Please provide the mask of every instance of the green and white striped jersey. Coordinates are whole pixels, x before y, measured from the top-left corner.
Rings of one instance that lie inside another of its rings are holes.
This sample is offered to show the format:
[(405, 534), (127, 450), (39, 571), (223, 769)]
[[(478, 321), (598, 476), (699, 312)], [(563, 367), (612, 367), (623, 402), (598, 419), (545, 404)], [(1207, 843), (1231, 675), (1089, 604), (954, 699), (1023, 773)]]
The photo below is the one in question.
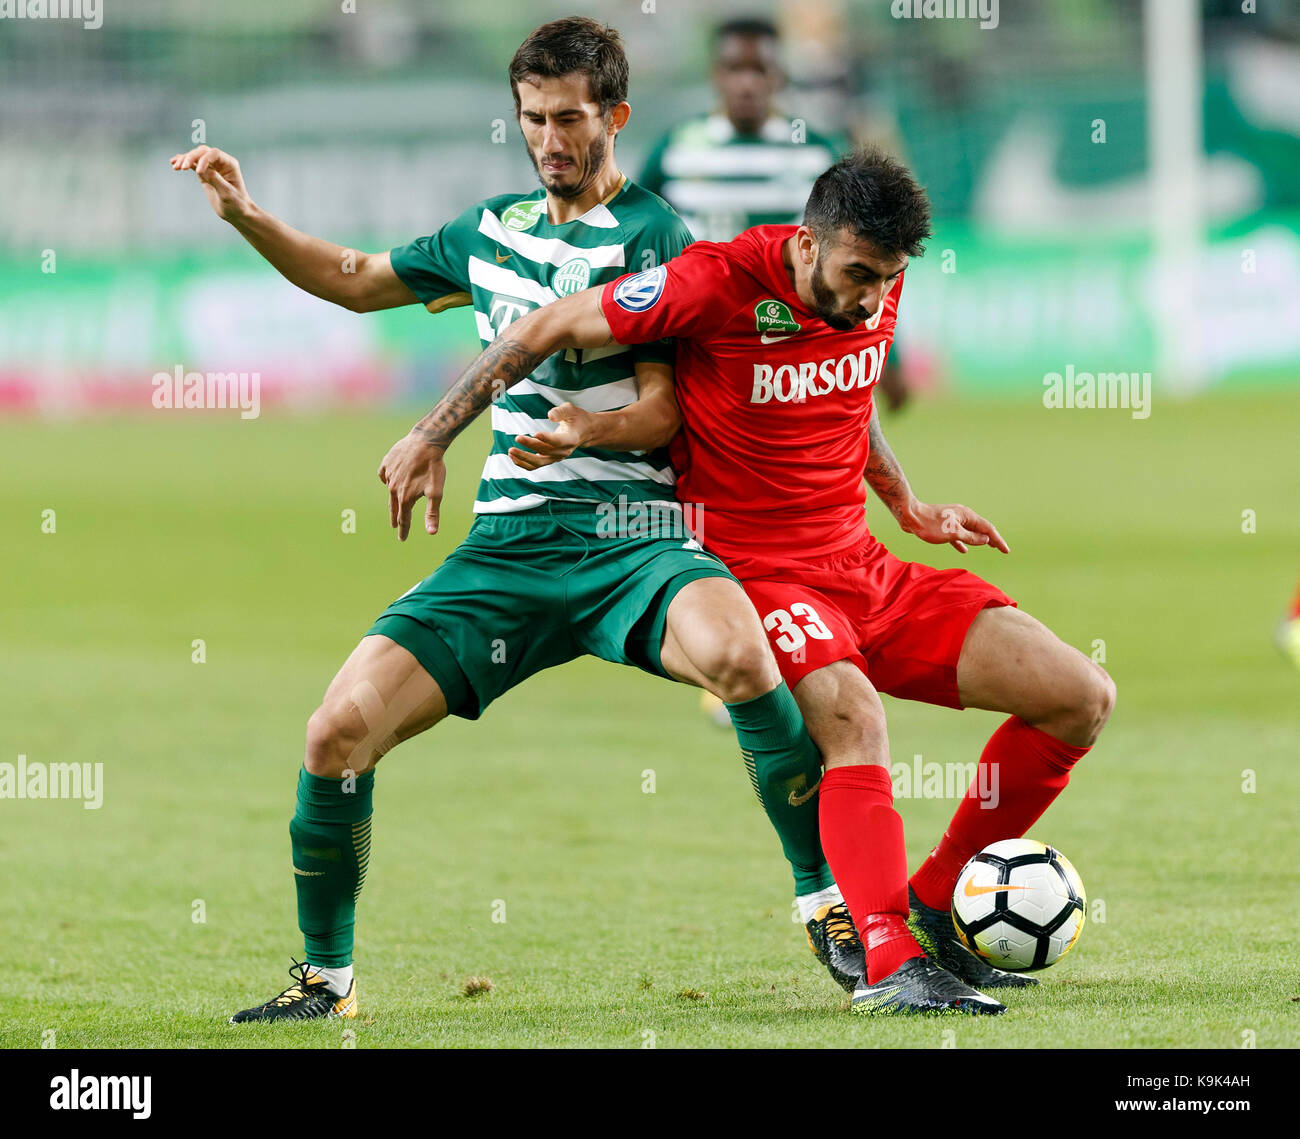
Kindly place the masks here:
[(687, 120), (668, 132), (652, 150), (640, 181), (644, 187), (664, 197), (686, 221), (697, 240), (728, 241), (755, 225), (800, 223), (809, 192), (816, 178), (839, 158), (844, 148), (824, 136), (807, 129), (803, 121), (773, 115), (757, 135), (740, 135), (725, 114), (712, 113)]
[[(693, 240), (685, 224), (663, 200), (626, 178), (619, 190), (574, 221), (551, 225), (543, 187), (526, 196), (500, 195), (475, 205), (431, 235), (391, 251), (394, 272), (432, 312), (472, 303), (481, 340), (485, 347), (511, 322), (552, 300), (662, 263), (678, 255)], [(477, 514), (526, 511), (554, 499), (605, 502), (624, 497), (630, 501), (673, 501), (675, 480), (666, 450), (627, 452), (595, 448), (578, 449), (568, 459), (531, 471), (516, 466), (507, 454), (517, 435), (552, 429), (546, 413), (565, 401), (594, 412), (618, 409), (638, 399), (634, 365), (639, 360), (674, 361), (675, 350), (670, 341), (656, 344), (559, 352), (545, 361), (527, 378), (518, 382), (490, 407), (493, 439), (473, 508)]]

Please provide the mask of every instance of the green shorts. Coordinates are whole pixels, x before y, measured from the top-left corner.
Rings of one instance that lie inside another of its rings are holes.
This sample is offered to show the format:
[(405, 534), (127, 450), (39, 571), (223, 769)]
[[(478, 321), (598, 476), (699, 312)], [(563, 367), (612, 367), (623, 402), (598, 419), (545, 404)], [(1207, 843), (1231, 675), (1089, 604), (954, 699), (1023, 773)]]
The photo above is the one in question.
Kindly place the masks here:
[(467, 536), (434, 573), (391, 604), (368, 631), (388, 637), (411, 652), (442, 688), (452, 714), (475, 720), (492, 701), (537, 672), (587, 654), (666, 677), (659, 655), (669, 604), (678, 591), (695, 578), (733, 577), (721, 562), (703, 551), (681, 524), (681, 510), (664, 510), (657, 504), (627, 503), (623, 512), (588, 502), (553, 502), (526, 512), (477, 516)]

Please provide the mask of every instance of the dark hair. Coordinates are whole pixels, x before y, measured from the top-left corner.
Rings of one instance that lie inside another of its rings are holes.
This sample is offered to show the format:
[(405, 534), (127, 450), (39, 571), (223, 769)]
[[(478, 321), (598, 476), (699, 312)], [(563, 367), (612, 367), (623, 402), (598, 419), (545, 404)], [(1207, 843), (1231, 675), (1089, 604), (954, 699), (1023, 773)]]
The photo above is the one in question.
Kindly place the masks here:
[(713, 44), (715, 51), (723, 40), (732, 36), (759, 37), (779, 40), (780, 36), (777, 27), (771, 20), (761, 17), (738, 17), (726, 21), (716, 26), (713, 33)]
[(823, 172), (814, 184), (806, 205), (803, 224), (809, 227), (818, 241), (834, 243), (840, 230), (846, 228), (857, 238), (871, 242), (886, 256), (921, 256), (923, 242), (932, 235), (929, 204), (925, 193), (904, 165), (878, 149), (868, 148), (851, 153)]
[(620, 34), (613, 28), (586, 17), (568, 17), (542, 25), (531, 33), (515, 53), (508, 70), (517, 117), (521, 107), (517, 84), (528, 77), (553, 78), (580, 72), (587, 76), (591, 100), (599, 104), (602, 115), (627, 98), (629, 69)]

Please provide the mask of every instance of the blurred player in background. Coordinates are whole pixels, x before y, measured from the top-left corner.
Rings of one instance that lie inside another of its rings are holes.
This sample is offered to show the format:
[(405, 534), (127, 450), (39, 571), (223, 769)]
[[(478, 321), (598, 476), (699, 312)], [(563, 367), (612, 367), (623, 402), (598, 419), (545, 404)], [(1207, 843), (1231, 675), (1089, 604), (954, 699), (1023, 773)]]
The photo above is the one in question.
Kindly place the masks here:
[[(294, 984), (263, 1004), (236, 1013), (234, 1022), (358, 1015), (353, 962), (355, 909), (369, 864), (374, 767), (388, 750), (453, 715), (476, 720), (488, 704), (539, 671), (588, 654), (705, 688), (727, 702), (747, 766), (784, 769), (789, 795), (767, 811), (794, 870), (797, 899), (810, 945), (839, 985), (852, 991), (865, 968), (863, 951), (820, 848), (816, 797), (821, 763), (748, 599), (722, 563), (704, 552), (682, 522), (664, 439), (629, 451), (622, 443), (618, 414), (658, 392), (671, 408), (671, 343), (628, 350), (615, 344), (536, 362), (526, 382), (474, 405), (459, 384), (385, 458), (378, 473), (390, 490), (390, 522), (406, 539), (414, 499), (427, 495), (426, 531), (436, 533), (446, 449), (465, 424), (492, 401), (493, 444), (477, 494), (471, 533), (433, 574), (393, 602), (359, 641), (310, 719), (290, 834), (305, 961), (293, 963)], [(614, 140), (629, 118), (627, 63), (618, 32), (578, 16), (541, 26), (521, 46), (508, 69), (518, 118), (542, 189), (478, 202), (434, 233), (384, 254), (359, 253), (297, 231), (255, 206), (234, 157), (205, 145), (171, 159), (174, 170), (195, 170), (215, 210), (295, 286), (359, 313), (421, 303), (433, 313), (472, 303), (488, 354), (513, 321), (561, 296), (675, 256), (692, 240), (680, 217), (618, 171)], [(575, 405), (606, 411), (609, 430), (561, 467), (523, 470), (508, 457), (513, 443), (549, 426), (548, 411)], [(631, 527), (608, 526), (611, 503), (632, 516)]]
[(1298, 585), (1294, 598), (1277, 631), (1277, 642), (1280, 649), (1296, 667), (1300, 669), (1300, 585)]
[(643, 171), (640, 183), (666, 199), (684, 219), (698, 240), (728, 241), (753, 225), (797, 223), (815, 178), (848, 147), (809, 129), (804, 119), (792, 118), (777, 109), (776, 98), (785, 85), (777, 28), (768, 20), (739, 18), (720, 25), (713, 34), (712, 82), (721, 102), (717, 109), (690, 119), (671, 129), (654, 147)]

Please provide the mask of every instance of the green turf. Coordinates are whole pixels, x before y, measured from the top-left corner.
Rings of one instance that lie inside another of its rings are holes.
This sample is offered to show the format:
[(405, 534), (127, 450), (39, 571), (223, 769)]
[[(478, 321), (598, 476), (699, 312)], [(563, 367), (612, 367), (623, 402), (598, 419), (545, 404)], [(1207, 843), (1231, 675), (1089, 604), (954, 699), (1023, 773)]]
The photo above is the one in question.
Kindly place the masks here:
[[(790, 921), (789, 877), (730, 738), (699, 717), (695, 692), (592, 660), (536, 677), (472, 724), (454, 720), (388, 756), (379, 773), (372, 863), (359, 911), (357, 1045), (1239, 1046), (1297, 1043), (1295, 803), (1300, 799), (1300, 679), (1270, 644), (1272, 629), (1300, 570), (1300, 475), (1293, 457), (1300, 399), (1272, 394), (1157, 407), (1146, 422), (1120, 412), (1048, 411), (1032, 403), (918, 405), (886, 429), (922, 497), (968, 503), (995, 521), (1013, 546), (1010, 558), (978, 550), (965, 558), (1085, 652), (1102, 639), (1120, 699), (1109, 729), (1034, 834), (1064, 849), (1105, 911), (1038, 991), (1012, 995), (1009, 1015), (993, 1020), (856, 1021)], [(286, 835), (305, 721), (338, 664), (381, 607), (429, 571), (464, 531), (486, 434), (481, 424), (453, 450), (444, 533), (399, 544), (387, 527), (376, 465), (410, 417), (289, 418), (269, 411), (258, 421), (173, 413), (122, 421), (0, 423), (0, 517), (6, 581), (0, 640), (0, 761), (103, 762), (105, 804), (0, 800), (0, 922), (8, 945), (0, 981), (0, 1046), (125, 1046), (340, 1046), (342, 1024), (230, 1027), (227, 1015), (284, 987), (290, 954), (299, 952)], [(972, 761), (999, 718), (889, 702), (895, 760)], [(939, 834), (953, 802), (900, 799), (913, 867)], [(963, 559), (903, 537), (874, 511), (881, 535), (898, 554), (956, 565)], [(490, 993), (461, 995), (470, 976), (491, 978)], [(357, 534), (341, 532), (343, 510), (357, 510)], [(45, 508), (56, 510), (56, 534), (40, 532)], [(1256, 511), (1258, 533), (1242, 534), (1244, 509)], [(206, 642), (206, 664), (191, 663), (193, 640)], [(656, 793), (642, 793), (644, 770), (655, 771)]]

